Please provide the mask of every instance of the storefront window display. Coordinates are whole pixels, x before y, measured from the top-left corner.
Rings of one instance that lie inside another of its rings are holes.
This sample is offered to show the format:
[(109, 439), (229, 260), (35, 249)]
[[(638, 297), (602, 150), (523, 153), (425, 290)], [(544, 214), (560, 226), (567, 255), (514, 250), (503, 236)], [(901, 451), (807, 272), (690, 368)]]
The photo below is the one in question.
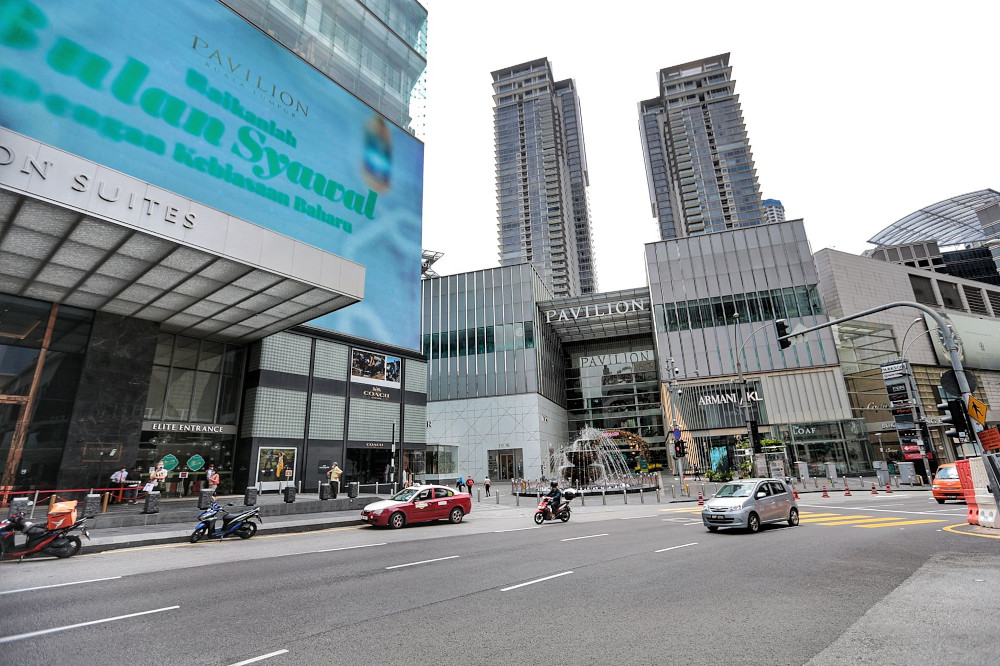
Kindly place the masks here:
[(136, 462), (145, 477), (162, 460), (168, 474), (165, 495), (178, 497), (197, 494), (204, 486), (207, 468), (213, 464), (221, 479), (217, 492), (222, 495), (233, 491), (233, 451), (235, 443), (235, 435), (221, 435), (214, 433), (168, 433), (143, 431)]

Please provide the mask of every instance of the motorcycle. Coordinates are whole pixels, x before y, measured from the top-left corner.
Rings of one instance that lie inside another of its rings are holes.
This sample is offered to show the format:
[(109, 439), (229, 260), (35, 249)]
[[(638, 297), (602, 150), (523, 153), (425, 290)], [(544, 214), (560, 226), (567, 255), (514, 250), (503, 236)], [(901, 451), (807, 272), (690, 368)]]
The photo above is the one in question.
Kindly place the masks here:
[[(87, 518), (82, 518), (64, 526), (52, 529), (37, 525), (25, 519), (26, 515), (23, 511), (12, 514), (9, 518), (0, 522), (0, 559), (20, 559), (34, 555), (48, 555), (60, 558), (67, 558), (77, 554), (82, 548), (82, 542), (79, 536), (70, 533), (77, 531), (89, 540), (90, 536), (86, 526)], [(15, 533), (23, 533), (26, 539), (24, 543), (16, 544)]]
[[(199, 514), (199, 522), (189, 539), (191, 543), (197, 543), (205, 538), (217, 538), (221, 539), (227, 536), (234, 535), (242, 539), (248, 539), (255, 535), (258, 526), (252, 522), (254, 518), (262, 524), (259, 507), (251, 507), (239, 512), (230, 512), (214, 501), (210, 508)], [(221, 525), (217, 527), (219, 513), (222, 514)]]
[(569, 521), (571, 516), (571, 511), (569, 502), (575, 497), (575, 492), (568, 488), (563, 494), (564, 501), (553, 511), (548, 511), (553, 498), (546, 496), (542, 497), (534, 515), (534, 522), (539, 525), (548, 520), (561, 520), (565, 522)]

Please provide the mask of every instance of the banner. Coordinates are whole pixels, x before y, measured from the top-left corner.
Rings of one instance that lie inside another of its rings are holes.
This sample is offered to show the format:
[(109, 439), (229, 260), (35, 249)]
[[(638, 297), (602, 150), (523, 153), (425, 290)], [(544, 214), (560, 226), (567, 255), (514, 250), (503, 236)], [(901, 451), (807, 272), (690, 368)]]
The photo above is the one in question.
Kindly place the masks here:
[(103, 2), (0, 0), (0, 125), (365, 266), (364, 301), (310, 322), (317, 326), (410, 349), (419, 349), (423, 145), (216, 0), (174, 0), (156, 3), (115, 0)]

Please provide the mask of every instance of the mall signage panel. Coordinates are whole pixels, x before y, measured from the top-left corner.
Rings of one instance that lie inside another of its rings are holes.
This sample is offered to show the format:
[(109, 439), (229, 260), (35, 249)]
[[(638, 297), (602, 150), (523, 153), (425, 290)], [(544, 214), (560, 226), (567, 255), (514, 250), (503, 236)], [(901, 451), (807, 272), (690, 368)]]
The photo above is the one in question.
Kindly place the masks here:
[(411, 349), (419, 348), (420, 259), (423, 145), (220, 3), (190, 0), (155, 3), (109, 0), (98, 5), (67, 0), (0, 0), (0, 125), (14, 131), (365, 266), (364, 301), (311, 322), (317, 326)]

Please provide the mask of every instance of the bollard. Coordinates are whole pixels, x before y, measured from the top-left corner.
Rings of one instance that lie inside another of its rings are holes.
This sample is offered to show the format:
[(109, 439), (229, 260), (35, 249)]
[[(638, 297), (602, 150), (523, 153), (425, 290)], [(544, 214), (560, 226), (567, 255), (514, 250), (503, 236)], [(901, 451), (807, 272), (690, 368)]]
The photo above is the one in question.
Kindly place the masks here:
[(199, 491), (198, 498), (198, 503), (197, 505), (198, 509), (203, 510), (210, 508), (214, 499), (215, 491), (208, 489), (203, 489)]
[(481, 492), (477, 487), (477, 503), (480, 503), (481, 501)]
[(87, 518), (94, 518), (97, 514), (101, 512), (101, 508), (102, 496), (99, 494), (91, 493), (85, 496), (83, 515)]
[(581, 489), (580, 494), (581, 502), (581, 506), (585, 506), (585, 494)]
[(8, 518), (17, 513), (27, 512), (29, 499), (21, 497), (11, 499), (8, 516)]
[(331, 495), (331, 486), (330, 482), (320, 482), (318, 490), (318, 499), (322, 501), (330, 500)]
[(639, 490), (640, 499), (640, 503), (644, 505), (644, 494), (643, 489), (641, 486)]
[(286, 503), (294, 503), (296, 496), (296, 490), (294, 486), (287, 486), (283, 489), (284, 501)]
[(153, 514), (159, 512), (160, 496), (160, 491), (155, 490), (149, 492), (146, 496), (142, 513), (145, 514)]
[(606, 492), (604, 488), (601, 489), (602, 495), (602, 505), (606, 505)]
[(253, 506), (257, 504), (258, 490), (256, 487), (249, 487), (245, 489), (244, 500), (244, 506)]
[(499, 490), (496, 490), (498, 491), (494, 494), (496, 499), (495, 501), (498, 506), (500, 502), (499, 495)]
[(110, 497), (110, 493), (105, 492), (101, 494), (101, 506), (100, 513), (106, 513)]
[(624, 504), (627, 505), (628, 503), (628, 490), (627, 488), (623, 488), (623, 490)]
[(28, 517), (33, 519), (34, 514), (34, 510), (38, 503), (39, 490), (35, 490), (34, 497), (31, 505), (31, 509)]
[(661, 500), (660, 489), (658, 486), (656, 489), (656, 502), (661, 504)]
[(672, 483), (670, 487), (671, 489), (671, 491), (672, 499), (676, 499), (676, 489), (674, 485)]

